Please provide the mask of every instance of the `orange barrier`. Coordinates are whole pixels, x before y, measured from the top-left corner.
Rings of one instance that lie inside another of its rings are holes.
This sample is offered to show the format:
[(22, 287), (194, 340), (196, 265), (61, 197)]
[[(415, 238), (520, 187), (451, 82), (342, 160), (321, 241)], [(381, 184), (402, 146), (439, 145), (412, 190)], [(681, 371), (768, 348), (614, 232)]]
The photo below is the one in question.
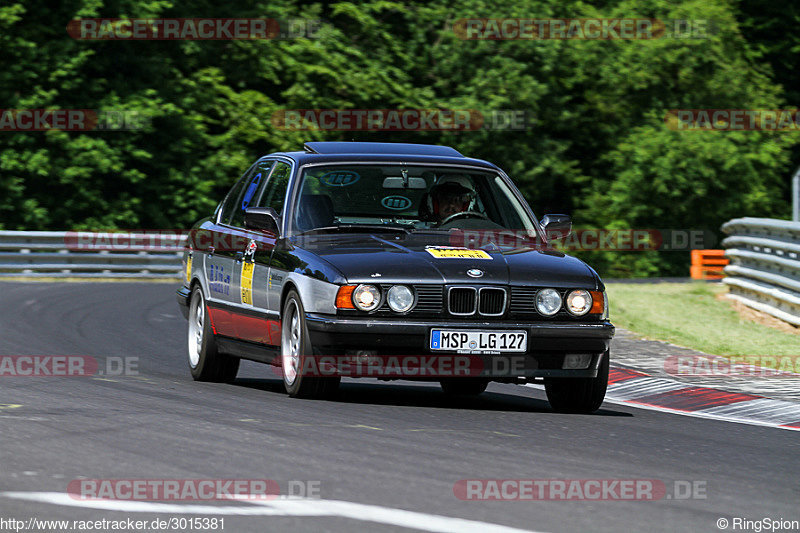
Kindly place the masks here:
[(706, 249), (696, 249), (691, 251), (691, 265), (690, 274), (692, 279), (720, 279), (724, 277), (723, 272), (724, 267), (729, 264), (729, 260), (724, 257), (724, 250)]

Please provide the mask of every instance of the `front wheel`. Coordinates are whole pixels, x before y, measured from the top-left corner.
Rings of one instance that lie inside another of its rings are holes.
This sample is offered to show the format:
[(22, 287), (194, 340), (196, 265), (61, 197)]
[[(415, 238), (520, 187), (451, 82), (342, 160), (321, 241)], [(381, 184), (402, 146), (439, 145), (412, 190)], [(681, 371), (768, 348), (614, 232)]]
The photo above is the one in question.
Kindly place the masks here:
[(297, 292), (292, 289), (288, 294), (283, 308), (281, 330), (281, 363), (284, 386), (288, 394), (292, 397), (299, 397), (312, 398), (330, 395), (337, 390), (340, 381), (340, 377), (313, 377), (308, 375), (309, 369), (313, 373), (316, 368), (313, 360), (306, 358), (314, 353), (306, 325), (304, 308)]
[(598, 410), (602, 404), (606, 393), (609, 375), (609, 359), (610, 353), (607, 349), (602, 355), (597, 377), (593, 378), (551, 378), (545, 380), (545, 388), (548, 400), (554, 411), (567, 413), (592, 413)]
[(222, 382), (230, 382), (234, 380), (238, 371), (240, 360), (226, 355), (219, 352), (208, 315), (206, 303), (200, 287), (196, 285), (192, 293), (189, 310), (188, 335), (187, 347), (188, 351), (188, 361), (191, 374), (194, 380), (199, 381)]

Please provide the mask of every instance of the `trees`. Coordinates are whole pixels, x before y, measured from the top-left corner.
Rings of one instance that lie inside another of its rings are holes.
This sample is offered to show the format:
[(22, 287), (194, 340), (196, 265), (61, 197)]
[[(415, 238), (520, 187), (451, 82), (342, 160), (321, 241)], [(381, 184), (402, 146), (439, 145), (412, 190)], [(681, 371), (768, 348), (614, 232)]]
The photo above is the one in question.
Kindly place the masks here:
[[(482, 0), (394, 2), (383, 0), (308, 5), (290, 0), (224, 5), (198, 0), (174, 4), (168, 1), (65, 2), (56, 7), (40, 1), (16, 1), (0, 8), (0, 100), (6, 109), (35, 108), (125, 109), (150, 118), (150, 126), (141, 131), (16, 133), (0, 132), (0, 225), (7, 229), (128, 228), (184, 228), (215, 204), (222, 193), (256, 156), (276, 150), (298, 150), (304, 140), (364, 140), (450, 144), (468, 154), (493, 160), (513, 175), (536, 212), (573, 212), (577, 225), (587, 227), (699, 227), (715, 229), (731, 215), (784, 215), (788, 210), (785, 182), (794, 141), (792, 134), (677, 132), (664, 127), (664, 112), (677, 108), (776, 108), (783, 105), (781, 89), (760, 51), (743, 39), (741, 29), (754, 27), (753, 16), (722, 0), (682, 2), (619, 0), (593, 7), (577, 1), (538, 0), (486, 2)], [(324, 19), (315, 38), (257, 41), (75, 41), (63, 29), (70, 18), (91, 17), (254, 17)], [(719, 31), (708, 39), (663, 39), (648, 41), (563, 40), (462, 41), (451, 26), (458, 18), (479, 17), (624, 17), (713, 20)], [(402, 132), (291, 131), (275, 127), (270, 118), (276, 110), (309, 108), (522, 110), (535, 119), (524, 131)], [(673, 254), (593, 254), (602, 274), (685, 274), (688, 258)]]

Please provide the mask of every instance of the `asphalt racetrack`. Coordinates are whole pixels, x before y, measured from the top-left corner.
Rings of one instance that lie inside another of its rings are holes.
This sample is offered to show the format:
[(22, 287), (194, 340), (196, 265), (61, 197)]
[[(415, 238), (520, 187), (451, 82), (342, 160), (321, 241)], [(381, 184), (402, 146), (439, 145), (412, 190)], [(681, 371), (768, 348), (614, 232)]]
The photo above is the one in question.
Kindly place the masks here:
[[(433, 384), (346, 379), (335, 399), (320, 401), (287, 398), (276, 373), (269, 367), (245, 361), (233, 385), (192, 382), (185, 356), (186, 324), (175, 301), (173, 283), (39, 283), (3, 282), (0, 286), (0, 355), (92, 355), (105, 370), (107, 361), (133, 361), (138, 375), (75, 377), (0, 377), (0, 519), (101, 520), (213, 517), (224, 518), (224, 531), (626, 531), (719, 531), (718, 520), (723, 517), (732, 531), (735, 518), (800, 520), (800, 433), (772, 428), (697, 418), (607, 403), (595, 416), (553, 414), (541, 389), (493, 383), (479, 398), (449, 399)], [(66, 494), (70, 481), (81, 479), (264, 479), (276, 481), (283, 492), (307, 490), (313, 498), (250, 502), (226, 501), (201, 502), (81, 501)], [(657, 500), (464, 501), (453, 492), (457, 481), (475, 479), (600, 480), (657, 480), (667, 491)]]

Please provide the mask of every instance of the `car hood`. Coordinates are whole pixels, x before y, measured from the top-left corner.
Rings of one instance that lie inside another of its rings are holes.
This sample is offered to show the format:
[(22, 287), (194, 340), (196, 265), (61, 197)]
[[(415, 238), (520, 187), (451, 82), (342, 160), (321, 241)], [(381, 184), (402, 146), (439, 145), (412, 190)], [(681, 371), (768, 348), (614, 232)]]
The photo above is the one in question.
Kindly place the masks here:
[[(599, 283), (597, 276), (583, 261), (556, 251), (526, 247), (499, 248), (493, 244), (470, 250), (462, 246), (456, 246), (448, 235), (414, 234), (406, 235), (344, 234), (293, 237), (292, 244), (316, 255), (328, 262), (341, 272), (349, 283), (446, 283), (509, 284), (596, 289)], [(484, 258), (435, 257), (437, 255), (455, 255), (465, 251)], [(476, 270), (482, 271), (480, 276), (475, 278)]]

